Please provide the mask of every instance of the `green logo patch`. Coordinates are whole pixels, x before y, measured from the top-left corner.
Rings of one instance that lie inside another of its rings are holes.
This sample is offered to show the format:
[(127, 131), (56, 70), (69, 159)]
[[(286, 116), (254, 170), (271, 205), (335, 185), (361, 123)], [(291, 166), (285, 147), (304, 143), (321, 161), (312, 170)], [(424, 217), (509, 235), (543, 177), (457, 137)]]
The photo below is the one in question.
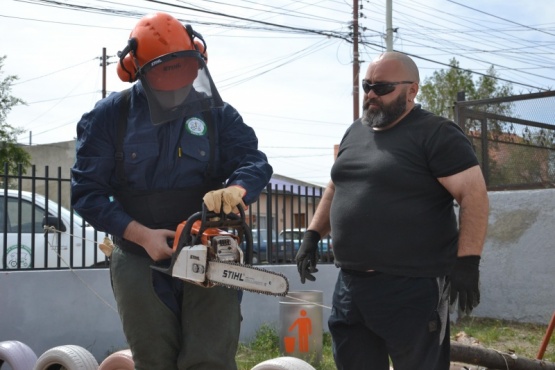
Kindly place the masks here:
[(206, 134), (207, 130), (207, 126), (204, 121), (196, 117), (191, 117), (193, 118), (188, 119), (185, 124), (187, 132), (193, 135), (198, 136), (203, 136)]

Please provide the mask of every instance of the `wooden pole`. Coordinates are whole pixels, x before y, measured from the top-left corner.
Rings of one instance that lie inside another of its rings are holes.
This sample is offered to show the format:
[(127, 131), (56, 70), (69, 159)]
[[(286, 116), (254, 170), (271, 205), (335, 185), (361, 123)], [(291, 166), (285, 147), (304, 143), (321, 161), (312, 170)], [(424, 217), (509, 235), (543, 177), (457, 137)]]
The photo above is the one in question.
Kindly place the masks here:
[(106, 96), (106, 70), (107, 62), (106, 53), (106, 49), (105, 46), (102, 50), (102, 98), (105, 98)]
[(551, 319), (543, 339), (538, 353), (536, 358), (538, 359), (542, 359), (553, 332), (555, 327), (555, 311), (554, 311)]
[(359, 14), (358, 9), (359, 5), (358, 0), (353, 0), (353, 121), (357, 120), (360, 116), (359, 111), (359, 107), (360, 103), (359, 99), (360, 76), (359, 78), (360, 67), (358, 43), (358, 20)]
[(492, 349), (488, 349), (480, 346), (465, 345), (451, 340), (451, 361), (474, 365), (483, 366), (491, 370), (555, 370), (555, 363), (521, 357), (516, 354), (512, 355), (507, 353), (503, 353)]

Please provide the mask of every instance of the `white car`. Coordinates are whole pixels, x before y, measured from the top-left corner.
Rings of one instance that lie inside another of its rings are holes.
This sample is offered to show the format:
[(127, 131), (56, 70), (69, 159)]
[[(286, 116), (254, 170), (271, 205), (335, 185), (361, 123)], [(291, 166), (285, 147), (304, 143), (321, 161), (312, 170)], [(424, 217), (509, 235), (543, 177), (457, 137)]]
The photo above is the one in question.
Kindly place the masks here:
[(45, 197), (39, 194), (30, 192), (15, 190), (7, 190), (7, 198), (4, 190), (0, 190), (0, 256), (0, 270), (33, 268), (44, 269), (96, 267), (107, 266), (107, 259), (96, 245), (104, 240), (105, 233), (99, 232), (89, 225), (78, 215), (50, 200), (47, 206)]

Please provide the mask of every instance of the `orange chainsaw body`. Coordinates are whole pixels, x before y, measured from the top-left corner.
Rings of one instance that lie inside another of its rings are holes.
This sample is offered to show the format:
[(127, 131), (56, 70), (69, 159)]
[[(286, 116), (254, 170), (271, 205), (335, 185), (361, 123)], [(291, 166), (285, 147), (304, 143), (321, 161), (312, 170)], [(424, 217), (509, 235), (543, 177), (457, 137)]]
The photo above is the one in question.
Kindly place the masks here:
[[(240, 240), (238, 236), (224, 230), (217, 228), (206, 228), (201, 236), (200, 244), (207, 246), (212, 246), (211, 242), (213, 237), (218, 236), (223, 236), (230, 237), (234, 238), (237, 242), (237, 244), (240, 244)], [(183, 221), (177, 226), (176, 233), (173, 244), (173, 252), (177, 251), (178, 245), (181, 235), (181, 234), (187, 223), (187, 221)], [(202, 224), (201, 220), (198, 220), (193, 223), (191, 230), (191, 236), (196, 236), (199, 232)]]

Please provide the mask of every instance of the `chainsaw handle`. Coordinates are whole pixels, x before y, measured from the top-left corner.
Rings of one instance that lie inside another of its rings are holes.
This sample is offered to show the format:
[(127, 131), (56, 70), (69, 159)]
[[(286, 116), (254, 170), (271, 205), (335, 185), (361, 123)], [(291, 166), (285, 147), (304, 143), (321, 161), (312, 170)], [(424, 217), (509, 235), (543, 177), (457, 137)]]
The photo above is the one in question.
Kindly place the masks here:
[[(205, 203), (202, 203), (201, 218), (203, 224), (210, 222), (210, 219), (218, 218), (220, 220), (215, 222), (222, 225), (222, 227), (227, 226), (226, 221), (230, 220), (246, 220), (245, 212), (241, 204), (238, 204), (237, 207), (239, 211), (239, 215), (232, 212), (228, 214), (224, 214), (223, 210), (219, 213), (214, 212), (207, 209)], [(214, 225), (209, 227), (219, 227)]]
[[(203, 202), (202, 204), (202, 210), (193, 214), (188, 218), (180, 235), (176, 249), (172, 254), (170, 265), (167, 268), (157, 265), (150, 266), (155, 270), (171, 275), (173, 267), (182, 248), (188, 245), (193, 246), (200, 243), (200, 239), (204, 231), (208, 228), (220, 228), (224, 227), (243, 228), (246, 243), (245, 260), (248, 264), (252, 264), (253, 247), (252, 234), (245, 220), (246, 219), (244, 210), (241, 205), (236, 205), (239, 210), (239, 215), (234, 213), (224, 214), (223, 212), (217, 213), (208, 210)], [(201, 226), (197, 234), (193, 237), (191, 232), (194, 222), (201, 220)]]

